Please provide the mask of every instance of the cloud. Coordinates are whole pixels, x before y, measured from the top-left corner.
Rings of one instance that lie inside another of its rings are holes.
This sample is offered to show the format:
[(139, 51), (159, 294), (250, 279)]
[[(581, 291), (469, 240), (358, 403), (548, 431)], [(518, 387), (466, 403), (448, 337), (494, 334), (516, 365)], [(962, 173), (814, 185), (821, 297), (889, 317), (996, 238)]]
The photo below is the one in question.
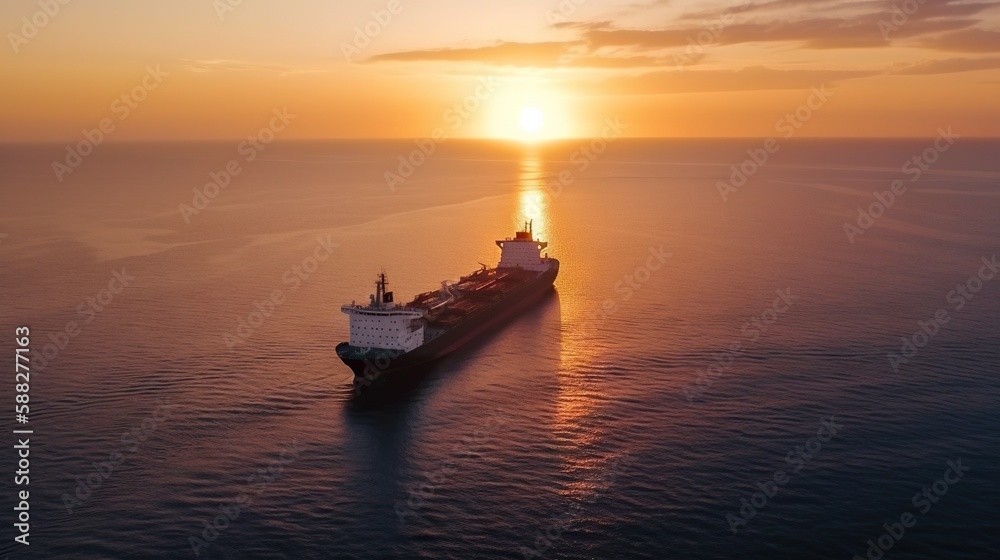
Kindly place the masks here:
[(931, 60), (925, 61), (895, 70), (890, 73), (902, 75), (926, 75), (956, 73), (996, 69), (1000, 69), (1000, 57), (992, 57), (978, 59), (958, 58)]
[(779, 70), (758, 66), (732, 70), (660, 71), (647, 73), (635, 76), (621, 76), (609, 78), (603, 82), (604, 89), (621, 94), (657, 94), (781, 90), (805, 89), (827, 85), (840, 80), (866, 77), (881, 73), (876, 71), (814, 70)]
[[(606, 52), (589, 52), (584, 43), (580, 41), (566, 42), (518, 43), (504, 42), (482, 47), (422, 50), (409, 51), (381, 54), (368, 58), (367, 62), (460, 62), (533, 67), (559, 67), (615, 69), (664, 66), (677, 63), (672, 56), (649, 56), (621, 50)], [(683, 57), (683, 64), (695, 64), (704, 58), (705, 54), (693, 54)]]
[(646, 2), (639, 2), (633, 3), (614, 13), (615, 16), (624, 17), (645, 13), (665, 7), (673, 4), (673, 0), (650, 0)]
[[(839, 1), (835, 0), (773, 0), (769, 2), (735, 4), (727, 8), (698, 11), (682, 15), (676, 25), (655, 29), (631, 29), (617, 28), (607, 22), (566, 22), (557, 27), (576, 29), (591, 47), (624, 46), (645, 49), (655, 49), (686, 46), (697, 35), (709, 31), (714, 37), (709, 41), (699, 40), (700, 44), (731, 45), (749, 43), (795, 42), (806, 48), (821, 49), (886, 47), (894, 40), (967, 29), (981, 21), (973, 17), (988, 9), (996, 7), (997, 3), (944, 1), (922, 4), (909, 16), (895, 8), (895, 3), (884, 0)], [(811, 15), (804, 18), (789, 17), (790, 10)], [(700, 26), (691, 24), (700, 19)], [(764, 13), (768, 19), (759, 18)]]
[[(868, 15), (851, 18), (819, 17), (792, 21), (751, 22), (726, 25), (708, 26), (697, 28), (673, 28), (653, 30), (627, 29), (615, 29), (604, 27), (589, 27), (580, 34), (592, 48), (616, 46), (625, 46), (642, 49), (655, 49), (683, 47), (696, 40), (699, 44), (732, 45), (750, 43), (796, 42), (807, 48), (820, 49), (885, 47), (891, 44), (882, 33), (879, 26), (880, 15)], [(959, 30), (975, 25), (979, 21), (974, 19), (931, 19), (909, 21), (890, 34), (892, 39), (901, 39), (939, 32)]]
[(255, 71), (276, 72), (284, 74), (294, 71), (291, 67), (286, 66), (262, 64), (256, 62), (222, 59), (185, 59), (181, 62), (186, 70), (199, 73), (221, 71)]
[(918, 46), (925, 48), (941, 51), (978, 53), (1000, 52), (1000, 31), (994, 31), (975, 28), (954, 32), (925, 39), (919, 42)]
[(674, 66), (693, 65), (702, 61), (707, 55), (703, 53), (690, 54), (677, 57), (660, 57), (636, 55), (626, 56), (590, 55), (574, 57), (564, 61), (560, 66), (567, 66), (583, 68), (596, 68), (619, 69), (641, 67)]
[[(956, 0), (926, 0), (908, 13), (901, 12), (901, 0), (768, 0), (684, 13), (667, 26), (648, 28), (623, 28), (611, 20), (557, 22), (551, 28), (572, 34), (569, 40), (541, 42), (499, 42), (482, 46), (414, 50), (374, 55), (367, 62), (434, 62), (471, 63), (542, 68), (654, 69), (700, 63), (712, 52), (712, 47), (743, 45), (765, 46), (776, 45), (820, 50), (882, 48), (894, 45), (913, 46), (945, 52), (1000, 52), (1000, 32), (976, 28), (981, 14), (999, 3)], [(732, 91), (798, 88), (835, 79), (845, 79), (886, 73), (867, 70), (830, 72), (817, 69), (806, 85), (799, 80), (810, 75), (800, 70), (777, 70), (758, 67), (680, 78), (669, 73), (623, 76), (614, 79), (653, 91)], [(913, 74), (942, 69), (952, 72), (980, 69), (986, 62), (970, 60), (923, 63), (888, 72)], [(650, 0), (628, 6), (628, 10), (649, 11), (670, 3), (666, 1)]]
[(569, 41), (567, 42), (542, 42), (536, 43), (502, 42), (488, 46), (469, 48), (450, 48), (408, 51), (380, 54), (368, 58), (366, 62), (385, 62), (389, 61), (404, 62), (425, 61), (476, 62), (501, 65), (534, 66), (554, 66), (575, 47), (582, 46), (580, 41)]

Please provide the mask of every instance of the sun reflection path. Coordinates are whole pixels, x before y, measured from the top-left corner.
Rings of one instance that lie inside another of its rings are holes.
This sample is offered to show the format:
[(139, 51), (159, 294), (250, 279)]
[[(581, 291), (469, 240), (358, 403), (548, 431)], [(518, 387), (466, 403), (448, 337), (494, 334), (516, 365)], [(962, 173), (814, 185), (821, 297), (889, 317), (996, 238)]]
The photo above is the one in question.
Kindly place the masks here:
[[(584, 294), (577, 293), (575, 282), (564, 283), (560, 291), (561, 312), (558, 387), (551, 430), (553, 439), (563, 448), (563, 470), (571, 479), (560, 491), (567, 501), (578, 502), (585, 501), (600, 493), (601, 484), (594, 482), (616, 454), (604, 446), (608, 432), (605, 426), (595, 425), (593, 420), (600, 408), (606, 405), (599, 384), (595, 383), (590, 370), (594, 362), (601, 354), (593, 336), (600, 330), (600, 316), (591, 310), (582, 311), (578, 302), (565, 302), (566, 298), (585, 300)], [(521, 160), (518, 184), (517, 226), (522, 227), (524, 221), (532, 221), (535, 237), (548, 241), (552, 233), (552, 198), (546, 190), (547, 171), (536, 147), (527, 147)], [(564, 313), (568, 308), (562, 303), (571, 303), (568, 307), (578, 311), (573, 318)], [(558, 250), (552, 255), (558, 258)]]
[(529, 149), (521, 160), (521, 168), (519, 176), (519, 198), (518, 209), (519, 217), (517, 226), (522, 226), (524, 221), (531, 220), (536, 238), (547, 239), (549, 222), (547, 194), (545, 190), (545, 174), (542, 162), (537, 151)]

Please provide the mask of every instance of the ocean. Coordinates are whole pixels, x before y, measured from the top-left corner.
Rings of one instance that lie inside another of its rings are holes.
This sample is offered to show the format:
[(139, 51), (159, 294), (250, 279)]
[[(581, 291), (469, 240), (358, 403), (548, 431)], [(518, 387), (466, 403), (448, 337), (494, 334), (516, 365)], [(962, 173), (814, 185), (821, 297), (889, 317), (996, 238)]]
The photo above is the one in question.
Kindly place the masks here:
[[(143, 559), (509, 558), (598, 559), (860, 558), (971, 559), (997, 556), (1000, 483), (1000, 272), (1000, 141), (931, 138), (899, 140), (783, 140), (767, 149), (763, 140), (570, 140), (537, 146), (451, 139), (426, 156), (413, 140), (278, 142), (250, 150), (239, 142), (103, 144), (61, 174), (52, 165), (67, 160), (66, 145), (0, 145), (0, 323), (7, 334), (3, 351), (14, 355), (16, 327), (30, 328), (30, 415), (13, 429), (30, 429), (30, 484), (13, 486), (15, 435), (3, 455), (5, 503), (30, 488), (30, 547), (17, 543), (9, 504), (2, 555), (18, 558)], [(352, 398), (351, 375), (333, 350), (348, 334), (341, 304), (366, 300), (383, 269), (399, 302), (498, 260), (496, 244), (528, 221), (562, 267), (552, 294), (509, 324), (441, 361), (409, 390), (369, 403)], [(15, 380), (9, 377), (2, 398), (15, 400)]]

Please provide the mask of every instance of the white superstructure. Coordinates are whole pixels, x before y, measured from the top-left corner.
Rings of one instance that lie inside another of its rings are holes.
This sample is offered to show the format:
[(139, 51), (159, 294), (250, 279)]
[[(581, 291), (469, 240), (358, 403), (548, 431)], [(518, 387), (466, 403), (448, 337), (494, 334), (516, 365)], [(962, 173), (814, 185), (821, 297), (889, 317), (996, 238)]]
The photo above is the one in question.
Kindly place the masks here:
[(424, 343), (424, 326), (418, 319), (424, 316), (424, 310), (397, 306), (393, 301), (393, 293), (384, 291), (387, 283), (383, 272), (376, 282), (376, 294), (370, 295), (370, 305), (344, 305), (340, 310), (350, 316), (350, 345), (359, 348), (374, 348), (398, 350), (409, 352)]
[(547, 242), (533, 240), (532, 222), (528, 222), (524, 231), (516, 232), (515, 238), (511, 239), (497, 240), (496, 243), (502, 250), (500, 261), (497, 268), (519, 268), (532, 271), (542, 272), (548, 270), (552, 265), (552, 259), (541, 255), (541, 251), (547, 247)]

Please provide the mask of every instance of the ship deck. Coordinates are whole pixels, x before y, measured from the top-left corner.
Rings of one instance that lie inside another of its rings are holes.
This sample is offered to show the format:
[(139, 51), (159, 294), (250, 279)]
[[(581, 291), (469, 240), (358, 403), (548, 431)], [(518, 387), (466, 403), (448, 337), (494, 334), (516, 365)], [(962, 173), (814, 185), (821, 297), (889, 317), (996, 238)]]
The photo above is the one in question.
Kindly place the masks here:
[(446, 294), (444, 290), (438, 290), (417, 295), (406, 307), (414, 307), (426, 309), (425, 318), (429, 334), (440, 329), (444, 330), (493, 303), (507, 293), (527, 281), (537, 277), (540, 273), (519, 269), (492, 269), (484, 268), (460, 279), (457, 283), (448, 286)]

